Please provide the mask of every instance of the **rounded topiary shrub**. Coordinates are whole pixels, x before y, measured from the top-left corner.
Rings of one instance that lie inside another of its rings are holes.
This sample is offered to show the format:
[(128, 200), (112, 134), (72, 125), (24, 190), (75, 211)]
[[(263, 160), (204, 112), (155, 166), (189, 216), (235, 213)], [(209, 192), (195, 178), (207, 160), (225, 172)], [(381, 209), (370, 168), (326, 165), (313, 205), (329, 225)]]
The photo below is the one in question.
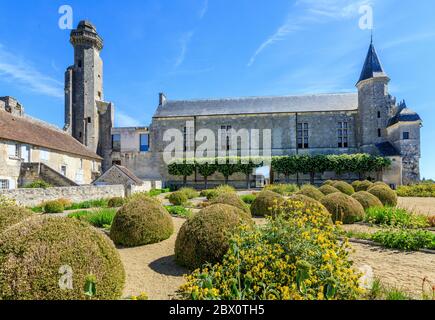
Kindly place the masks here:
[(363, 206), (356, 200), (350, 196), (346, 195), (342, 193), (336, 193), (325, 196), (320, 202), (324, 205), (331, 215), (333, 222), (340, 221), (345, 224), (350, 224), (354, 223), (363, 219), (365, 214)]
[(201, 191), (200, 195), (201, 197), (205, 197), (208, 199), (206, 200), (211, 200), (215, 198), (219, 195), (218, 191), (217, 191), (214, 189), (208, 189), (210, 190), (205, 190)]
[(253, 216), (262, 217), (274, 215), (274, 207), (280, 204), (284, 201), (284, 198), (280, 195), (276, 193), (271, 191), (265, 190), (258, 194), (257, 198), (254, 201), (251, 206), (251, 212)]
[(244, 211), (248, 213), (250, 213), (249, 207), (235, 194), (233, 193), (223, 193), (214, 198), (211, 202), (211, 204), (224, 204), (231, 205)]
[(315, 187), (311, 185), (305, 185), (301, 188), (302, 189), (295, 194), (301, 194), (319, 201), (324, 197), (324, 194)]
[(65, 206), (63, 201), (61, 200), (54, 200), (52, 201), (48, 201), (44, 203), (43, 208), (44, 212), (47, 213), (61, 213), (65, 210)]
[(128, 247), (138, 246), (155, 243), (168, 239), (174, 233), (174, 228), (172, 218), (166, 209), (161, 204), (151, 200), (140, 199), (130, 201), (118, 210), (113, 221), (110, 232), (110, 237), (116, 244)]
[(188, 199), (187, 195), (184, 192), (178, 191), (171, 194), (170, 194), (168, 198), (171, 204), (178, 206), (183, 205), (187, 203)]
[(356, 200), (362, 205), (365, 210), (374, 207), (383, 207), (382, 203), (377, 197), (370, 193), (366, 191), (360, 191), (356, 193), (351, 196)]
[(193, 270), (201, 266), (206, 263), (214, 264), (221, 261), (223, 257), (229, 249), (229, 239), (231, 232), (241, 224), (243, 220), (241, 218), (244, 212), (232, 206), (223, 204), (216, 204), (203, 209), (197, 214), (183, 224), (178, 234), (175, 245), (175, 259), (178, 264)]
[[(60, 300), (105, 299), (109, 300), (121, 298), (125, 280), (125, 273), (119, 254), (111, 241), (103, 234), (86, 223), (74, 219), (64, 218), (46, 218), (40, 217), (24, 221), (9, 228), (0, 234), (0, 300)], [(85, 285), (91, 281), (95, 286), (95, 294), (89, 298), (85, 293)]]
[(375, 196), (381, 201), (384, 206), (390, 206), (394, 207), (397, 206), (398, 198), (396, 192), (391, 189), (391, 188), (383, 186), (384, 185), (375, 185), (369, 189), (368, 192)]
[(115, 208), (120, 207), (124, 204), (125, 201), (124, 198), (120, 197), (112, 197), (114, 198), (110, 198), (108, 202), (108, 206), (111, 208)]
[(0, 207), (0, 233), (7, 229), (7, 228), (20, 222), (32, 216), (33, 212), (30, 210), (23, 207), (13, 206), (9, 206), (7, 207)]
[(325, 195), (328, 195), (334, 193), (341, 192), (338, 189), (330, 185), (325, 184), (317, 189)]
[(384, 182), (380, 181), (376, 181), (378, 182), (373, 183), (372, 186), (381, 186), (385, 187), (390, 188), (390, 186)]
[(353, 184), (355, 192), (363, 191), (367, 191), (369, 188), (373, 186), (373, 183), (367, 180), (363, 180), (365, 181), (354, 181), (355, 185)]
[(351, 196), (355, 191), (353, 187), (348, 183), (343, 181), (339, 181), (335, 183), (334, 183), (333, 187), (334, 187), (340, 191), (341, 192), (347, 195)]
[(182, 187), (178, 192), (184, 193), (186, 195), (187, 199), (193, 199), (199, 197), (199, 192), (192, 188)]
[(296, 194), (289, 197), (289, 200), (295, 202), (301, 202), (305, 204), (304, 208), (302, 209), (306, 211), (307, 209), (316, 208), (320, 209), (323, 213), (327, 213), (329, 214), (328, 210), (326, 208), (321, 202), (307, 196), (300, 194)]
[(331, 180), (327, 180), (322, 184), (324, 185), (328, 185), (332, 186), (338, 181)]

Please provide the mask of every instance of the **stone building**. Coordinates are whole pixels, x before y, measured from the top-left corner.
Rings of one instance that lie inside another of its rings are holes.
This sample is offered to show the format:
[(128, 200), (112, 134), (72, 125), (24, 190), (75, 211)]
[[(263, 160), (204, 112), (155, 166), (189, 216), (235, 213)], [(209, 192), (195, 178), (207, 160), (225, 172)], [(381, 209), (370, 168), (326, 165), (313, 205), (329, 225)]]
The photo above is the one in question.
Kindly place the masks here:
[[(242, 129), (251, 134), (260, 131), (260, 143), (249, 148), (261, 154), (267, 149), (273, 155), (366, 153), (389, 157), (393, 160), (393, 166), (378, 178), (393, 185), (414, 183), (420, 179), (419, 165), (420, 155), (420, 130), (422, 122), (418, 114), (409, 109), (403, 101), (399, 103), (388, 92), (389, 77), (383, 69), (373, 43), (371, 43), (357, 85), (357, 91), (352, 93), (318, 94), (297, 96), (258, 97), (194, 100), (171, 100), (161, 93), (159, 97), (159, 104), (149, 127), (133, 128), (113, 128), (113, 104), (103, 102), (102, 62), (99, 54), (103, 43), (94, 26), (88, 22), (80, 22), (78, 28), (71, 33), (71, 41), (75, 50), (75, 64), (66, 71), (66, 130), (79, 141), (90, 147), (104, 158), (104, 171), (112, 164), (125, 166), (141, 179), (162, 179), (166, 184), (179, 183), (179, 178), (168, 175), (167, 166), (163, 159), (163, 151), (173, 141), (164, 136), (170, 130), (178, 129), (184, 140), (182, 152), (191, 152), (201, 145), (203, 129), (213, 130), (215, 138), (213, 145), (216, 153), (227, 152), (234, 135)], [(230, 183), (244, 185), (245, 177), (233, 175)], [(210, 179), (210, 185), (222, 183), (224, 179), (219, 173)], [(335, 177), (333, 173), (316, 176), (316, 182)], [(196, 183), (202, 183), (202, 177), (197, 174), (189, 178)], [(235, 149), (239, 155), (244, 155), (244, 151), (237, 145)], [(292, 177), (303, 182), (307, 177)], [(357, 177), (343, 177), (351, 180)]]
[(55, 186), (73, 186), (91, 183), (100, 173), (102, 158), (61, 130), (49, 124), (30, 117), (24, 114), (24, 109), (13, 97), (0, 97), (0, 189), (14, 189), (36, 180), (41, 179)]

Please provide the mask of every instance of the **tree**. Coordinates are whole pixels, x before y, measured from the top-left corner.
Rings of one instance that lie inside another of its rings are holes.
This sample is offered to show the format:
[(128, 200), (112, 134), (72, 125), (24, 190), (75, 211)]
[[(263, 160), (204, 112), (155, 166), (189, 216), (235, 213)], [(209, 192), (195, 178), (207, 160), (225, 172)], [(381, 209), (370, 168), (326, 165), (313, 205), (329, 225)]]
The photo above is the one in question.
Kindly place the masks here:
[(224, 176), (225, 180), (225, 184), (228, 184), (229, 177), (235, 173), (239, 172), (239, 167), (238, 160), (233, 158), (226, 158), (223, 162), (223, 160), (218, 161), (217, 171), (221, 173)]
[(170, 175), (177, 176), (183, 176), (183, 186), (186, 186), (187, 182), (187, 177), (191, 175), (195, 172), (195, 166), (194, 164), (186, 163), (186, 160), (181, 161), (183, 162), (179, 162), (177, 161), (172, 163), (168, 165), (168, 172)]
[(208, 177), (212, 176), (217, 170), (217, 166), (215, 163), (215, 159), (209, 159), (209, 160), (202, 162), (204, 161), (197, 162), (196, 165), (198, 169), (199, 174), (201, 174), (204, 178), (205, 185), (205, 189), (208, 189)]
[(249, 160), (241, 158), (240, 158), (239, 161), (239, 167), (238, 172), (244, 173), (246, 176), (246, 185), (247, 189), (250, 189), (250, 177), (253, 170), (254, 169), (259, 167), (261, 165), (257, 164), (253, 164), (255, 163), (250, 159)]

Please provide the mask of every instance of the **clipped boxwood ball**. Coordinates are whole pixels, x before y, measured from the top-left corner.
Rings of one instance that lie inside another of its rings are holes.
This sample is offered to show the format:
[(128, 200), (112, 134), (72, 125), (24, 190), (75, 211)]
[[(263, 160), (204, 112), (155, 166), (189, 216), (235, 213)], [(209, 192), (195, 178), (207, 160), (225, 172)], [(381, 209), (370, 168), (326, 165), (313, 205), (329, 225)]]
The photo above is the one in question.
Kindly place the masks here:
[(0, 207), (0, 233), (2, 232), (11, 226), (16, 224), (32, 216), (33, 212), (27, 208), (15, 206), (10, 206), (6, 207)]
[(354, 187), (355, 192), (363, 191), (367, 191), (369, 188), (373, 186), (373, 183), (367, 180), (363, 180), (365, 181), (357, 181), (357, 182)]
[(247, 214), (241, 210), (229, 205), (221, 204), (215, 204), (203, 209), (197, 214), (183, 224), (178, 234), (175, 245), (175, 258), (177, 263), (192, 270), (200, 267), (206, 263), (214, 264), (220, 262), (229, 248), (229, 239), (231, 232), (243, 222), (242, 216)]
[(273, 215), (274, 207), (282, 203), (285, 199), (279, 194), (271, 191), (265, 190), (259, 193), (257, 197), (254, 201), (251, 206), (251, 212), (253, 216), (259, 217), (263, 217)]
[(301, 202), (305, 204), (305, 207), (304, 205), (303, 209), (314, 208), (320, 208), (320, 210), (326, 214), (327, 213), (329, 214), (328, 210), (326, 208), (321, 202), (314, 199), (301, 194), (297, 194), (290, 196), (289, 199), (291, 201)]
[(352, 224), (363, 219), (365, 214), (363, 206), (356, 200), (350, 196), (346, 195), (342, 193), (336, 193), (325, 196), (320, 202), (324, 205), (331, 215), (334, 222), (339, 221), (345, 224)]
[(113, 197), (109, 199), (108, 203), (108, 207), (113, 208), (121, 207), (124, 204), (125, 200), (123, 197)]
[(24, 221), (9, 228), (0, 234), (0, 299), (9, 300), (84, 300), (89, 298), (85, 293), (85, 285), (91, 280), (95, 285), (96, 292), (90, 299), (112, 300), (121, 298), (125, 280), (125, 272), (119, 254), (111, 241), (102, 233), (88, 224), (75, 219), (63, 218), (47, 218), (40, 217)]
[(315, 187), (311, 185), (304, 185), (301, 189), (301, 190), (297, 192), (297, 194), (301, 194), (319, 201), (324, 197), (324, 194)]
[(341, 191), (331, 185), (328, 185), (326, 184), (322, 186), (317, 189), (325, 195), (328, 195), (334, 193), (340, 192)]
[(370, 193), (366, 191), (361, 191), (352, 195), (352, 197), (356, 200), (362, 205), (365, 210), (374, 207), (383, 207), (382, 203), (377, 197)]
[(184, 205), (188, 200), (188, 198), (185, 192), (179, 191), (178, 191), (169, 195), (169, 200), (171, 204), (178, 206)]
[(167, 210), (159, 203), (150, 199), (145, 198), (130, 201), (118, 210), (113, 221), (110, 232), (110, 237), (116, 244), (128, 247), (138, 246), (155, 243), (168, 239), (174, 233), (174, 227), (172, 219)]
[(388, 188), (390, 188), (390, 186), (384, 182), (380, 181), (378, 181), (372, 184), (374, 185), (371, 186), (382, 186)]
[(250, 211), (248, 206), (234, 193), (221, 193), (215, 198), (211, 201), (211, 204), (224, 204), (231, 205), (250, 214)]
[(368, 192), (375, 196), (381, 201), (384, 206), (390, 206), (395, 207), (397, 206), (398, 198), (396, 192), (392, 190), (392, 189), (379, 184), (380, 185), (375, 185), (368, 190)]
[(339, 181), (335, 183), (334, 183), (333, 187), (334, 187), (340, 191), (341, 192), (347, 195), (351, 196), (355, 191), (353, 187), (348, 183), (343, 181)]
[(324, 185), (328, 185), (332, 186), (338, 181), (332, 180), (327, 180), (322, 184)]
[(64, 202), (61, 200), (52, 200), (54, 201), (49, 201), (45, 202), (43, 208), (44, 212), (50, 214), (61, 213), (64, 211), (65, 207)]

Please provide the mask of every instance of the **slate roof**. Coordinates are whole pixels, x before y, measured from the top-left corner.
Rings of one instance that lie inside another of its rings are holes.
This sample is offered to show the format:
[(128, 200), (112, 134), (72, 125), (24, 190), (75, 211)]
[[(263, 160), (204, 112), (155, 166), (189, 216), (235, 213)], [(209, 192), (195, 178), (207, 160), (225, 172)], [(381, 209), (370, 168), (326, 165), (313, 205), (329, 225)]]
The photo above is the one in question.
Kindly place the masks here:
[(258, 114), (319, 112), (356, 111), (358, 107), (358, 97), (357, 93), (343, 93), (341, 94), (325, 94), (294, 96), (260, 97), (231, 98), (200, 100), (168, 100), (157, 108), (154, 118), (178, 117), (187, 116), (237, 115), (242, 114)]
[(390, 156), (400, 156), (400, 152), (389, 142), (384, 142), (382, 143), (376, 145), (376, 146), (381, 156), (387, 157)]
[(377, 53), (373, 43), (371, 43), (369, 48), (365, 62), (359, 79), (358, 83), (365, 80), (377, 77), (387, 77), (387, 75), (384, 71)]
[(69, 154), (71, 154), (93, 159), (101, 160), (103, 159), (71, 136), (59, 129), (55, 129), (51, 124), (45, 124), (41, 121), (37, 121), (25, 116), (15, 116), (5, 111), (0, 111), (0, 139), (8, 140), (46, 148), (52, 150), (60, 151)]
[(388, 125), (389, 126), (391, 126), (400, 122), (410, 122), (421, 121), (421, 119), (419, 115), (414, 111), (406, 107), (405, 108), (401, 110), (398, 114), (389, 120)]
[(143, 181), (140, 179), (127, 168), (123, 166), (118, 165), (114, 165), (114, 167), (115, 167), (134, 182), (137, 185), (143, 185)]

